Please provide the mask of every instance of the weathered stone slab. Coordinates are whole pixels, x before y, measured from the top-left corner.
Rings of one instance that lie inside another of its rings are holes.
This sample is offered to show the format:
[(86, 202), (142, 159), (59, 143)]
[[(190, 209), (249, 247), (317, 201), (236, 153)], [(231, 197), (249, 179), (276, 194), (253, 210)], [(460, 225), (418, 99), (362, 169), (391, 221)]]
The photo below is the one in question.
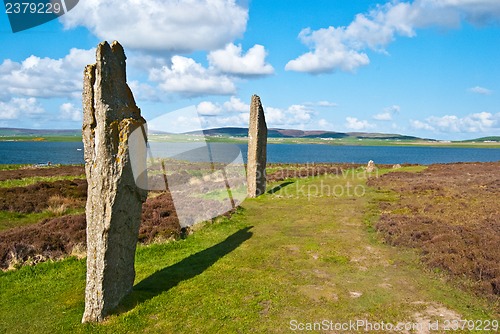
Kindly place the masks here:
[(83, 105), (83, 125), (82, 130), (84, 146), (85, 167), (88, 184), (88, 197), (86, 207), (87, 231), (87, 277), (85, 297), (85, 309), (82, 322), (101, 321), (111, 310), (117, 306), (122, 298), (132, 290), (135, 275), (134, 260), (143, 203), (147, 195), (146, 191), (138, 188), (132, 170), (129, 148), (133, 146), (134, 164), (143, 164), (145, 172), (146, 156), (146, 130), (143, 137), (138, 140), (129, 137), (134, 130), (146, 125), (136, 104), (132, 93), (126, 82), (126, 58), (122, 46), (116, 41), (110, 46), (107, 42), (99, 43), (96, 53), (96, 64), (88, 65), (84, 72)]
[(370, 160), (367, 165), (366, 168), (366, 172), (371, 173), (375, 171), (377, 167), (376, 166), (374, 162), (375, 161)]
[(248, 143), (247, 179), (248, 197), (253, 198), (265, 193), (266, 189), (266, 173), (267, 151), (267, 127), (263, 108), (259, 96), (253, 95), (251, 100), (249, 126)]

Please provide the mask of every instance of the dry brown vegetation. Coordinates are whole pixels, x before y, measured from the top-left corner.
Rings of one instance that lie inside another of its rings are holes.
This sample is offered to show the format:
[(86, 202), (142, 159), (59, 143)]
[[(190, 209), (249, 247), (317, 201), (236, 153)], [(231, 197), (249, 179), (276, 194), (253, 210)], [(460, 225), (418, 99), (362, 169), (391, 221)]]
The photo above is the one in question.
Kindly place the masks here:
[(67, 207), (80, 207), (84, 205), (87, 193), (87, 184), (85, 180), (77, 179), (72, 180), (64, 180), (52, 182), (41, 182), (25, 187), (0, 188), (0, 210), (14, 212), (27, 213), (40, 212), (50, 207), (55, 208), (64, 205)]
[(22, 168), (18, 169), (10, 170), (0, 170), (0, 181), (33, 177), (67, 176), (73, 176), (85, 174), (84, 166), (74, 165), (65, 165), (67, 166), (47, 167), (38, 167), (26, 166)]
[[(86, 223), (84, 214), (72, 215), (67, 214), (69, 208), (78, 209), (84, 209), (87, 193), (87, 181), (80, 179), (49, 182), (39, 182), (35, 184), (22, 187), (0, 188), (0, 210), (28, 214), (44, 211), (50, 212), (56, 218), (49, 218), (35, 224), (14, 228), (0, 232), (0, 269), (5, 269), (63, 257), (73, 253), (77, 249), (82, 253), (86, 243)], [(168, 191), (151, 192), (149, 197), (143, 206), (142, 220), (139, 232), (139, 243), (149, 243), (159, 240), (177, 239), (184, 233), (181, 229), (172, 198)], [(72, 172), (79, 174), (84, 170), (80, 167), (68, 166), (54, 168), (24, 169), (2, 172), (13, 172), (12, 177), (23, 178), (34, 175), (59, 176), (58, 169), (63, 176)], [(190, 203), (179, 203), (189, 207), (197, 207), (192, 213), (200, 212), (209, 213), (213, 211), (220, 212), (220, 201), (203, 198), (185, 196), (177, 197), (177, 202), (188, 201)], [(180, 172), (169, 175), (169, 180), (179, 183), (188, 183), (194, 176), (185, 172)], [(202, 185), (207, 193), (216, 189), (217, 182), (206, 182)], [(163, 175), (152, 173), (152, 181), (163, 182)], [(197, 169), (202, 170), (210, 167), (199, 165)]]
[[(36, 224), (14, 228), (0, 233), (0, 269), (5, 269), (24, 264), (36, 263), (50, 259), (57, 259), (72, 253), (75, 247), (82, 250), (86, 242), (86, 222), (84, 213), (79, 215), (69, 215), (44, 220)], [(159, 239), (179, 238), (181, 231), (171, 198), (167, 193), (163, 193), (158, 196), (149, 198), (143, 206), (142, 221), (139, 233), (139, 241), (143, 243), (149, 243)]]
[[(84, 214), (68, 215), (67, 210), (71, 208), (78, 209), (84, 209), (87, 192), (87, 180), (76, 179), (50, 182), (40, 182), (24, 187), (0, 188), (0, 210), (28, 214), (44, 211), (49, 211), (56, 217), (43, 220), (35, 224), (14, 228), (0, 232), (0, 269), (12, 268), (25, 264), (30, 264), (66, 256), (77, 250), (83, 251), (86, 243), (86, 223)], [(164, 192), (150, 197), (143, 206), (143, 217), (139, 234), (139, 242), (148, 243), (160, 238), (164, 239), (180, 237), (181, 231), (170, 195)], [(84, 171), (82, 166), (64, 166), (49, 168), (30, 168), (8, 171), (0, 171), (0, 179), (4, 180), (9, 177), (20, 179), (33, 176), (62, 176), (79, 175)]]
[(401, 245), (421, 249), (424, 262), (432, 268), (444, 270), (454, 276), (464, 278), (475, 290), (490, 296), (500, 296), (500, 209), (499, 205), (500, 191), (500, 163), (465, 163), (461, 164), (432, 165), (422, 173), (393, 172), (369, 181), (369, 185), (376, 187), (382, 191), (389, 189), (396, 192), (398, 200), (379, 203), (382, 211), (380, 220), (376, 226), (387, 242), (393, 245)]

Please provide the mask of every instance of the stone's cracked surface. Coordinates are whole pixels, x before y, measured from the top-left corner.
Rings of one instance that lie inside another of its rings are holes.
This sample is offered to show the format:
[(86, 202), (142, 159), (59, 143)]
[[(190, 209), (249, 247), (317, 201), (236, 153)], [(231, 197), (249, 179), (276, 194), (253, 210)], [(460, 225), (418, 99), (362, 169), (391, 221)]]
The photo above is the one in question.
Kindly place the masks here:
[[(138, 188), (134, 176), (129, 148), (134, 145), (134, 163), (146, 167), (146, 140), (145, 121), (126, 82), (126, 58), (122, 46), (116, 41), (110, 45), (106, 42), (98, 44), (96, 55), (96, 64), (88, 65), (84, 72), (83, 97), (83, 124), (82, 131), (84, 146), (85, 169), (88, 182), (88, 195), (86, 207), (87, 231), (87, 279), (85, 297), (85, 309), (82, 322), (102, 321), (109, 312), (118, 305), (122, 298), (132, 290), (135, 275), (134, 262), (136, 246), (141, 218), (142, 203), (146, 200), (147, 192)], [(142, 126), (144, 130), (142, 138), (131, 140), (130, 134)]]
[(265, 193), (266, 189), (266, 177), (267, 145), (267, 127), (263, 108), (259, 96), (253, 95), (251, 100), (249, 126), (248, 143), (247, 181), (248, 192), (247, 193), (248, 197), (254, 198)]

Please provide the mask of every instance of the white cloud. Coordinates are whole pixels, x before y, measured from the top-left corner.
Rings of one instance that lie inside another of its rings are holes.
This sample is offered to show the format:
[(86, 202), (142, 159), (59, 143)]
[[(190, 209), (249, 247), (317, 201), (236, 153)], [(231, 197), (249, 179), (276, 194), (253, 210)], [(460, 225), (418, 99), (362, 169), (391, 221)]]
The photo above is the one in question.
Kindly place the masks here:
[(241, 114), (234, 114), (230, 115), (226, 114), (221, 116), (211, 117), (203, 117), (201, 118), (204, 129), (220, 127), (225, 127), (229, 126), (238, 127), (248, 127), (249, 119), (249, 113), (247, 114), (239, 113)]
[(399, 113), (401, 109), (399, 105), (394, 105), (384, 108), (383, 112), (375, 115), (374, 114), (373, 119), (380, 121), (389, 121), (393, 120), (393, 114), (395, 114)]
[[(208, 117), (203, 117), (205, 126), (209, 126), (213, 127), (220, 126), (240, 126), (247, 127), (250, 109), (250, 105), (243, 102), (239, 98), (232, 96), (229, 100), (221, 103), (216, 103), (208, 101), (204, 101), (197, 105), (197, 109), (200, 114)], [(283, 127), (287, 128), (292, 127), (304, 127), (307, 125), (321, 124), (323, 127), (327, 125), (326, 120), (321, 120), (324, 122), (316, 123), (313, 118), (317, 114), (315, 110), (305, 105), (296, 104), (285, 108), (278, 108), (267, 106), (263, 106), (268, 127)]]
[(394, 105), (384, 108), (384, 112), (395, 113), (399, 113), (401, 109), (402, 108), (398, 105)]
[(432, 26), (449, 27), (459, 26), (462, 20), (475, 24), (483, 24), (500, 21), (500, 2), (496, 0), (416, 0), (412, 2), (400, 2), (396, 1), (377, 6), (367, 14), (358, 14), (348, 26), (322, 28), (314, 31), (309, 28), (303, 29), (299, 35), (300, 41), (312, 50), (288, 62), (284, 68), (288, 70), (312, 73), (312, 74), (333, 72), (339, 70), (353, 73), (357, 68), (370, 64), (370, 59), (364, 51), (368, 49), (380, 52), (385, 52), (385, 47), (398, 36), (413, 37), (416, 29)]
[(373, 128), (374, 128), (374, 125), (365, 120), (358, 120), (357, 118), (351, 117), (346, 117), (346, 121), (345, 125), (348, 129), (357, 131), (366, 130)]
[(432, 126), (427, 123), (417, 120), (412, 120), (411, 119), (410, 124), (413, 129), (420, 130), (434, 131), (435, 130)]
[(469, 88), (469, 90), (470, 92), (482, 95), (491, 95), (492, 93), (493, 92), (489, 89), (483, 87), (477, 86)]
[(312, 109), (304, 105), (292, 105), (285, 109), (269, 107), (264, 107), (266, 122), (268, 126), (275, 127), (287, 127), (296, 126), (303, 127), (311, 122), (316, 112)]
[(318, 107), (331, 108), (336, 107), (339, 105), (336, 103), (324, 100), (320, 101), (314, 102), (305, 102), (304, 105), (309, 106)]
[(318, 106), (323, 107), (337, 107), (338, 105), (339, 104), (327, 101), (319, 101), (315, 104)]
[(391, 121), (392, 119), (392, 114), (389, 112), (382, 112), (384, 113), (377, 114), (373, 116), (373, 119), (380, 121)]
[(207, 57), (211, 66), (222, 72), (235, 75), (248, 76), (254, 76), (269, 75), (274, 73), (273, 67), (265, 62), (266, 53), (264, 46), (256, 44), (243, 55), (242, 46), (230, 43), (223, 49), (210, 52)]
[(7, 120), (12, 120), (29, 117), (30, 118), (35, 117), (40, 114), (43, 114), (45, 111), (35, 98), (31, 97), (32, 98), (11, 98), (9, 102), (4, 102), (0, 101), (0, 119)]
[(230, 111), (243, 112), (241, 113), (246, 112), (248, 113), (250, 109), (250, 105), (245, 103), (240, 99), (233, 96), (232, 96), (229, 101), (225, 102), (224, 103), (223, 105), (225, 110)]
[(344, 33), (342, 29), (338, 29), (330, 26), (328, 29), (322, 29), (315, 31), (307, 28), (301, 31), (298, 38), (305, 44), (311, 47), (313, 51), (304, 54), (296, 59), (290, 61), (286, 64), (285, 69), (293, 71), (315, 73), (331, 72), (337, 69), (349, 72), (353, 72), (360, 66), (368, 65), (370, 61), (366, 54), (347, 47), (342, 41)]
[(128, 81), (128, 84), (136, 100), (145, 101), (151, 101), (156, 102), (160, 101), (161, 94), (156, 87), (149, 84), (140, 82), (136, 80)]
[(200, 64), (195, 62), (193, 59), (180, 56), (173, 56), (171, 67), (165, 66), (161, 68), (155, 68), (150, 70), (149, 77), (150, 81), (158, 82), (160, 88), (167, 92), (174, 93), (178, 93), (185, 96), (220, 95), (227, 95), (235, 93), (236, 88), (232, 80), (227, 76), (218, 74), (211, 70), (205, 68)]
[(468, 133), (485, 133), (491, 131), (498, 131), (500, 128), (500, 113), (494, 114), (486, 112), (481, 112), (468, 115), (463, 117), (459, 117), (455, 115), (446, 115), (442, 117), (432, 116), (426, 119), (425, 122), (421, 121), (411, 121), (411, 125), (414, 129), (423, 130), (436, 131), (448, 133), (452, 132), (457, 133), (465, 132)]
[(60, 117), (65, 120), (80, 121), (82, 120), (82, 110), (76, 107), (71, 103), (65, 103), (60, 106)]
[(317, 124), (318, 124), (319, 129), (326, 130), (331, 130), (333, 126), (333, 124), (332, 124), (325, 119), (320, 119)]
[(199, 103), (196, 108), (198, 114), (205, 116), (212, 116), (217, 115), (221, 113), (221, 108), (217, 105), (213, 103), (208, 101), (204, 101), (204, 102)]
[(248, 17), (248, 9), (241, 6), (234, 0), (86, 0), (80, 2), (75, 8), (60, 19), (66, 28), (73, 28), (79, 26), (84, 26), (100, 39), (109, 41), (118, 40), (127, 48), (151, 51), (187, 52), (199, 50), (214, 50), (222, 47), (236, 38), (241, 37), (246, 28)]
[(0, 95), (50, 98), (51, 97), (70, 97), (81, 98), (81, 94), (83, 78), (83, 70), (86, 64), (95, 62), (95, 49), (85, 50), (72, 48), (66, 57), (60, 59), (42, 58), (33, 55), (20, 62), (14, 62), (8, 59), (3, 61), (0, 65)]

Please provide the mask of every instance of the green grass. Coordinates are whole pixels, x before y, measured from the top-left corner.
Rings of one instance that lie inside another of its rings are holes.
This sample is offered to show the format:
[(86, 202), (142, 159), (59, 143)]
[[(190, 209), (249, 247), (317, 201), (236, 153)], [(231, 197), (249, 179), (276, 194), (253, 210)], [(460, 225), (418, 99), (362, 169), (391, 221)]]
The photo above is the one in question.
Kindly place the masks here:
[(23, 168), (29, 165), (21, 164), (0, 164), (0, 171), (5, 170), (15, 170)]
[[(0, 333), (290, 333), (290, 320), (312, 322), (327, 319), (337, 322), (361, 319), (390, 322), (412, 321), (430, 305), (438, 305), (459, 313), (463, 319), (484, 319), (499, 316), (486, 301), (456, 288), (437, 273), (424, 270), (415, 251), (395, 248), (381, 244), (373, 227), (378, 218), (378, 202), (395, 200), (394, 194), (367, 188), (363, 177), (353, 174), (348, 177), (326, 176), (287, 181), (279, 190), (244, 202), (241, 208), (230, 219), (222, 218), (213, 223), (207, 223), (186, 239), (174, 242), (139, 247), (136, 256), (136, 281), (134, 290), (108, 320), (101, 324), (80, 324), (84, 306), (85, 261), (71, 258), (57, 263), (46, 263), (0, 274)], [(347, 187), (364, 191), (362, 196), (349, 195)], [(343, 187), (343, 193), (332, 191)]]
[(24, 187), (35, 184), (39, 182), (52, 182), (64, 180), (85, 179), (85, 175), (70, 175), (68, 176), (50, 176), (46, 177), (38, 176), (19, 179), (12, 179), (0, 181), (0, 188)]

